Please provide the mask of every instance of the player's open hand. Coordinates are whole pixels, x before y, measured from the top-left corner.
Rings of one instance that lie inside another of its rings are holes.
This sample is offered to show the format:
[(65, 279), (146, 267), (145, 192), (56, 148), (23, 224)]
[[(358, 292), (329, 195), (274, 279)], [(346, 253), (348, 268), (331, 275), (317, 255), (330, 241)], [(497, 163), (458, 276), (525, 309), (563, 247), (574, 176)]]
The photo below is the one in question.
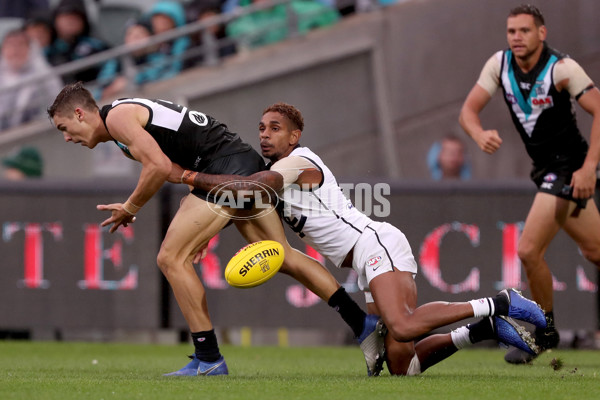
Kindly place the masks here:
[(485, 130), (474, 136), (474, 139), (481, 150), (488, 154), (492, 154), (498, 150), (502, 144), (502, 140), (499, 135), (497, 130)]
[(132, 215), (123, 209), (123, 205), (120, 203), (112, 203), (114, 204), (102, 205), (97, 205), (97, 209), (101, 211), (111, 211), (111, 217), (103, 221), (100, 226), (104, 227), (113, 224), (109, 231), (110, 233), (114, 233), (120, 225), (127, 227), (129, 223), (135, 222), (136, 217)]

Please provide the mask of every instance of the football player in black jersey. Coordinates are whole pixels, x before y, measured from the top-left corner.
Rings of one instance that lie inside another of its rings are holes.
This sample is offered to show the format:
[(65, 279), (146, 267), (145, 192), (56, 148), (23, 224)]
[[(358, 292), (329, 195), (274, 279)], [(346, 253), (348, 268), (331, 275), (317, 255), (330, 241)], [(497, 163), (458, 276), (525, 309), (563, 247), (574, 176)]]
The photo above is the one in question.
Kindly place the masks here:
[[(511, 10), (507, 20), (507, 38), (509, 49), (495, 53), (484, 66), (479, 79), (468, 95), (461, 110), (459, 120), (463, 128), (484, 152), (492, 154), (500, 148), (502, 140), (497, 130), (483, 128), (479, 115), (497, 89), (501, 87), (513, 121), (533, 162), (531, 177), (539, 188), (525, 222), (518, 247), (518, 255), (524, 267), (532, 297), (546, 312), (548, 328), (535, 330), (538, 343), (544, 349), (556, 347), (559, 342), (559, 335), (554, 323), (553, 304), (553, 279), (544, 255), (550, 243), (561, 228), (577, 243), (587, 260), (600, 267), (600, 215), (594, 201), (588, 201), (594, 193), (596, 182), (596, 172), (600, 156), (600, 92), (584, 71), (575, 61), (551, 48), (545, 42), (547, 31), (542, 14), (535, 6), (523, 5)], [(593, 117), (589, 146), (577, 128), (572, 99)], [(512, 349), (504, 358), (510, 363), (523, 363), (531, 361), (533, 356)]]

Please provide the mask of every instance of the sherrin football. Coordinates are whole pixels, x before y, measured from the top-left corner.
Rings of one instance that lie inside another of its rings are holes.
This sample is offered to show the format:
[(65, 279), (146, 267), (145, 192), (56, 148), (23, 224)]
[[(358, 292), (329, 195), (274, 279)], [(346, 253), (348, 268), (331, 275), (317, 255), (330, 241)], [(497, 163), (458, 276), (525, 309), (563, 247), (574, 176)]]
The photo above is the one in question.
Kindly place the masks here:
[(231, 259), (226, 266), (224, 275), (226, 280), (231, 286), (239, 288), (249, 288), (257, 286), (265, 282), (278, 272), (284, 260), (284, 250), (282, 245), (278, 242), (270, 240), (264, 240), (249, 244), (238, 251)]

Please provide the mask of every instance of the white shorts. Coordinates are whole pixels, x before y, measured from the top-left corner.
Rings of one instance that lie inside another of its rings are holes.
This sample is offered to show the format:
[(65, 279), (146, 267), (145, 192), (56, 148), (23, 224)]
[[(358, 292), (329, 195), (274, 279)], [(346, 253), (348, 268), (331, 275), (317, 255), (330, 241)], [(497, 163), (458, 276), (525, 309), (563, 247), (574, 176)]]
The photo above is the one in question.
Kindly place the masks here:
[(353, 269), (357, 272), (358, 278), (358, 287), (365, 292), (366, 303), (372, 303), (374, 301), (369, 288), (370, 281), (381, 274), (394, 271), (394, 269), (401, 271), (411, 272), (414, 278), (417, 273), (417, 264), (415, 260), (410, 246), (405, 236), (399, 229), (388, 223), (382, 222), (372, 222), (367, 227), (359, 238), (354, 247), (353, 254)]

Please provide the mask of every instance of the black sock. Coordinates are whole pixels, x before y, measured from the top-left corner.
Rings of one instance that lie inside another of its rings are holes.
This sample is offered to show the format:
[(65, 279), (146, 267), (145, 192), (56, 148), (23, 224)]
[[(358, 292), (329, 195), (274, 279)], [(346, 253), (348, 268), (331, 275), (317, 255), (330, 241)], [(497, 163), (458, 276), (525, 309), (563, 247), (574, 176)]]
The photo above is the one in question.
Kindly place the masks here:
[(536, 340), (539, 346), (544, 349), (549, 349), (554, 348), (558, 346), (560, 342), (560, 335), (558, 331), (555, 326), (554, 315), (552, 311), (545, 313), (545, 316), (547, 324), (547, 328), (536, 328), (535, 332)]
[(477, 343), (483, 341), (483, 340), (494, 339), (494, 333), (492, 325), (490, 318), (486, 317), (476, 323), (472, 324), (468, 324), (467, 327), (469, 330), (469, 337), (472, 343)]
[(492, 298), (493, 304), (494, 302), (495, 311), (493, 315), (501, 315), (505, 316), (508, 315), (509, 307), (509, 300), (504, 294), (500, 293), (499, 294)]
[(196, 357), (202, 361), (211, 362), (218, 360), (221, 356), (218, 345), (216, 336), (214, 330), (191, 333), (191, 336), (194, 344)]
[(545, 313), (546, 323), (547, 321), (547, 328), (545, 329), (554, 330), (555, 330), (554, 317), (553, 311), (550, 311)]
[(332, 307), (340, 314), (342, 318), (350, 327), (356, 337), (360, 336), (364, 328), (364, 322), (366, 314), (348, 294), (342, 286), (328, 299), (328, 305)]

